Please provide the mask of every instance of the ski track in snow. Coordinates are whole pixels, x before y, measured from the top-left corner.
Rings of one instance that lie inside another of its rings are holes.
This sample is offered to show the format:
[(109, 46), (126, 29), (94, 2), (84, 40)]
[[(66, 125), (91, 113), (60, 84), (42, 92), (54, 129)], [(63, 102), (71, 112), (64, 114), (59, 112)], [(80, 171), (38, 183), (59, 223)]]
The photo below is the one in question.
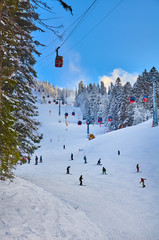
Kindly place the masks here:
[[(50, 240), (55, 239), (68, 239), (73, 240), (98, 238), (101, 234), (94, 224), (90, 222), (84, 212), (80, 210), (69, 205), (66, 201), (62, 201), (58, 199), (52, 194), (37, 186), (21, 178), (15, 178), (13, 183), (9, 184), (5, 182), (1, 185), (1, 189), (0, 200), (1, 204), (0, 239), (7, 239), (5, 240), (13, 239), (17, 240), (30, 239), (34, 240), (35, 239), (39, 240), (44, 239)], [(6, 186), (9, 189), (6, 193)], [(86, 224), (88, 228), (85, 229)], [(1, 233), (3, 228), (3, 234)]]
[[(103, 126), (90, 126), (90, 132), (97, 136), (94, 140), (88, 141), (86, 137), (86, 125), (78, 126), (77, 122), (80, 118), (81, 114), (79, 109), (68, 106), (61, 106), (61, 117), (58, 116), (58, 105), (39, 104), (40, 114), (39, 119), (42, 123), (41, 130), (44, 134), (44, 138), (41, 143), (42, 147), (36, 151), (31, 160), (32, 163), (19, 166), (15, 172), (17, 177), (15, 178), (13, 183), (4, 182), (0, 182), (0, 240), (54, 240), (58, 239), (75, 240), (159, 240), (159, 232), (158, 228), (159, 224), (159, 191), (158, 187), (159, 165), (158, 157), (159, 155), (158, 140), (156, 140), (159, 133), (159, 128), (150, 128), (150, 121), (137, 126), (105, 134)], [(39, 164), (35, 167), (34, 162), (35, 155), (43, 155), (43, 163)], [(145, 190), (139, 183), (141, 176), (147, 178)], [(78, 178), (83, 173), (83, 182), (86, 187), (80, 187)], [(69, 112), (68, 121), (68, 126), (65, 125), (64, 112)], [(143, 171), (137, 174), (135, 167), (138, 162)], [(71, 165), (71, 175), (66, 175), (66, 166)], [(108, 175), (102, 175), (101, 171), (103, 165), (106, 167)], [(102, 159), (102, 166), (99, 166), (95, 165), (100, 156)], [(83, 155), (87, 155), (88, 163), (84, 164)], [(71, 151), (74, 155), (74, 161), (70, 160)], [(78, 113), (75, 117), (71, 116), (71, 111)], [(121, 149), (121, 155), (117, 156), (117, 149)], [(61, 149), (65, 143), (67, 149)], [(49, 112), (50, 108), (52, 111), (50, 116)]]

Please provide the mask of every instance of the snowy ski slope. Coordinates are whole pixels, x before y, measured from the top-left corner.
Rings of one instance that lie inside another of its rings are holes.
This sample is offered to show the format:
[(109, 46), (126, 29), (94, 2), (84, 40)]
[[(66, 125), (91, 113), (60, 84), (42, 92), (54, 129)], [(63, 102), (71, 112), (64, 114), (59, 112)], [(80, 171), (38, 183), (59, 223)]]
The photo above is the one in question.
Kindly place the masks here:
[[(89, 142), (87, 138), (87, 124), (77, 125), (77, 120), (82, 120), (81, 116), (80, 109), (72, 106), (61, 106), (61, 116), (58, 115), (59, 111), (58, 105), (53, 103), (49, 104), (41, 104), (41, 98), (40, 94), (38, 104), (40, 113), (38, 118), (41, 122), (40, 132), (44, 135), (41, 146), (31, 158), (31, 163), (19, 166), (15, 172), (16, 176), (13, 183), (5, 182), (0, 182), (0, 239), (7, 240), (57, 240), (143, 240), (159, 240), (159, 127), (152, 128), (150, 121), (131, 127), (108, 133), (105, 133), (105, 129), (103, 125), (90, 126), (90, 132), (97, 137)], [(34, 160), (36, 155), (39, 157), (43, 155), (43, 162), (36, 165)], [(146, 178), (146, 187), (142, 188), (140, 181), (141, 176)], [(79, 178), (82, 173), (84, 186), (79, 186)], [(68, 111), (68, 126), (66, 126), (64, 115)], [(107, 170), (107, 175), (102, 175), (102, 167), (103, 165)], [(67, 166), (71, 166), (70, 171), (70, 175), (65, 174)], [(135, 169), (138, 162), (141, 170), (138, 174)], [(84, 164), (83, 156), (86, 155), (88, 163)], [(102, 166), (96, 164), (101, 156)], [(72, 152), (74, 156), (74, 160), (69, 160)], [(119, 149), (121, 153), (120, 157), (116, 154)], [(76, 115), (72, 117), (71, 112), (75, 111)], [(65, 143), (67, 149), (62, 149)]]

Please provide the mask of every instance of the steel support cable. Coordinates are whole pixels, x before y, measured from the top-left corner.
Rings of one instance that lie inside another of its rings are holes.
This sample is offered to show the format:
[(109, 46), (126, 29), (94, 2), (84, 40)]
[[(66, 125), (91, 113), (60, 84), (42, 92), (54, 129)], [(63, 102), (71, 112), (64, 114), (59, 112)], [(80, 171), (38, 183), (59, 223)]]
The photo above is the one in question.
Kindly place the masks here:
[(94, 1), (90, 6), (85, 12), (81, 18), (75, 26), (71, 32), (60, 46), (60, 47), (64, 45), (65, 43), (76, 29), (77, 29), (84, 20), (86, 17), (87, 15), (88, 17), (88, 13), (93, 6), (97, 1), (98, 0), (94, 0)]
[(70, 50), (76, 46), (84, 39), (99, 25), (108, 17), (109, 17), (109, 15), (117, 9), (121, 4), (124, 0), (121, 0), (118, 4), (109, 11), (97, 24), (88, 32), (74, 45), (67, 51), (63, 54), (63, 55), (67, 54)]
[[(67, 51), (62, 55), (66, 55), (70, 50), (71, 52), (71, 48), (72, 49), (76, 46), (84, 39), (99, 25), (108, 17), (109, 17), (109, 15), (115, 11), (121, 4), (124, 0), (122, 0), (110, 10), (97, 24), (86, 34), (74, 45)], [(50, 54), (45, 57), (45, 58), (50, 56), (52, 53), (50, 53)], [(48, 66), (52, 65), (51, 64), (51, 63), (47, 65)], [(40, 65), (42, 64), (38, 65), (38, 68)], [(54, 50), (53, 54), (55, 52)]]
[[(77, 23), (71, 32), (63, 42), (60, 46), (60, 47), (64, 45), (64, 44), (69, 38), (72, 34), (79, 26), (84, 20), (84, 18), (86, 18), (88, 14), (89, 11), (98, 0), (94, 0), (94, 1), (89, 7), (77, 20), (73, 22), (73, 24), (68, 27), (63, 33), (63, 34), (74, 25), (75, 22), (77, 22)], [(46, 56), (42, 58), (37, 62), (39, 62), (47, 58), (52, 54), (57, 51), (55, 50)], [(54, 41), (49, 44), (49, 45), (56, 41), (58, 38), (54, 39), (56, 40), (52, 40)], [(42, 64), (40, 64), (36, 67), (38, 67)], [(46, 45), (45, 49), (47, 47)]]
[[(65, 33), (66, 32), (79, 20), (83, 17), (84, 14), (84, 18), (85, 16), (88, 11), (94, 4), (97, 0), (95, 0), (92, 4), (88, 9), (86, 9), (84, 13), (82, 13), (82, 15), (75, 20), (61, 35), (62, 37)], [(56, 38), (52, 41), (46, 46), (41, 50), (39, 51), (42, 52), (43, 51), (49, 46), (57, 40), (60, 38), (58, 37)]]

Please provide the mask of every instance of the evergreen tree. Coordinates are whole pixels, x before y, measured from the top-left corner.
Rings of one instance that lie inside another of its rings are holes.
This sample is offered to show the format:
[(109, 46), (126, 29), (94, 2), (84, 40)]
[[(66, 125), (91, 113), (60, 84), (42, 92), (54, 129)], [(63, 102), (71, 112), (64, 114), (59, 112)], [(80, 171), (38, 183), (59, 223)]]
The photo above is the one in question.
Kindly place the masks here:
[[(35, 106), (35, 98), (32, 94), (31, 86), (34, 86), (34, 78), (36, 77), (36, 73), (33, 67), (36, 61), (33, 54), (40, 55), (40, 53), (35, 48), (41, 44), (37, 41), (34, 40), (30, 33), (37, 30), (44, 31), (36, 26), (34, 22), (39, 22), (44, 26), (51, 30), (56, 34), (58, 33), (50, 26), (43, 23), (39, 17), (39, 15), (36, 11), (38, 7), (40, 7), (52, 11), (45, 3), (40, 0), (25, 1), (21, 0), (1, 0), (0, 7), (0, 87), (0, 133), (1, 131), (0, 140), (0, 178), (8, 177), (12, 178), (12, 170), (24, 153), (33, 153), (38, 146), (37, 143), (39, 143), (42, 136), (37, 133), (39, 123), (34, 118), (37, 114), (37, 110)], [(62, 1), (60, 1), (66, 9), (72, 10), (69, 6)]]

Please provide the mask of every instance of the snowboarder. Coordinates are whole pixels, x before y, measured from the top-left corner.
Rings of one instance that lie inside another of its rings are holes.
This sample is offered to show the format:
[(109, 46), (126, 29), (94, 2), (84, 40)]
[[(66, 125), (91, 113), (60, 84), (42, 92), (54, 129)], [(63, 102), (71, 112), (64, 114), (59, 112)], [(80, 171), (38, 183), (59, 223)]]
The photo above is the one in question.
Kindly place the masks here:
[(97, 163), (97, 165), (102, 165), (101, 162), (101, 158), (100, 158)]
[(70, 171), (70, 165), (69, 167), (68, 165), (66, 174), (70, 174), (69, 169)]
[(118, 150), (118, 157), (120, 154), (120, 150)]
[(40, 163), (42, 163), (42, 154), (40, 157)]
[(28, 164), (30, 164), (30, 163), (31, 158), (29, 154), (28, 156)]
[(65, 145), (63, 145), (63, 149), (65, 149)]
[(71, 160), (73, 160), (73, 153), (71, 153)]
[(85, 154), (84, 156), (84, 161), (85, 165), (87, 163), (87, 159)]
[(147, 179), (143, 178), (141, 178), (140, 184), (141, 182), (144, 189), (145, 186), (145, 183), (143, 182)]
[(82, 186), (83, 184), (82, 179), (83, 181), (83, 176), (81, 175), (79, 179), (80, 183), (81, 184), (78, 184)]
[(38, 165), (38, 157), (36, 155), (35, 160), (35, 165)]
[(106, 174), (106, 170), (103, 166), (102, 170), (102, 174)]
[(139, 172), (139, 164), (136, 165), (137, 172)]

